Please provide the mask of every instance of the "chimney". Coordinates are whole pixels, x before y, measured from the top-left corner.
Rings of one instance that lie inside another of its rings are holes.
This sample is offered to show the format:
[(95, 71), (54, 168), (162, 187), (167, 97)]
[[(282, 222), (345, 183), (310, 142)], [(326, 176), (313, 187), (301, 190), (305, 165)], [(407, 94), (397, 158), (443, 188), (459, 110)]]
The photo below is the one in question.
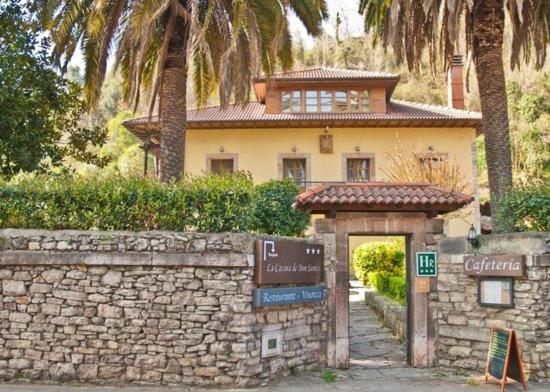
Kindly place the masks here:
[(463, 55), (453, 55), (451, 66), (448, 72), (447, 78), (448, 100), (448, 106), (457, 109), (465, 110), (464, 96), (463, 73)]

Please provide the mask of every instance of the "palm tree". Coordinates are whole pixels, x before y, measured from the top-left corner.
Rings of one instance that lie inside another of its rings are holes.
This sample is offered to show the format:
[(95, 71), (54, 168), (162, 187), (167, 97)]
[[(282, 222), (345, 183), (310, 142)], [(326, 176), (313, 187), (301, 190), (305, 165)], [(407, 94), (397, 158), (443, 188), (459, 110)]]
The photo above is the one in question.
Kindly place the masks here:
[(374, 33), (375, 39), (381, 39), (384, 47), (392, 46), (398, 63), (406, 62), (410, 70), (417, 71), (424, 51), (428, 50), (431, 67), (435, 66), (438, 55), (443, 57), (446, 69), (450, 63), (453, 55), (463, 37), (476, 69), (482, 113), (491, 202), (493, 230), (502, 231), (507, 230), (498, 220), (498, 202), (502, 195), (512, 187), (512, 172), (508, 114), (502, 49), (504, 37), (505, 9), (508, 10), (512, 30), (511, 67), (519, 67), (521, 59), (528, 63), (534, 57), (535, 68), (539, 69), (545, 64), (547, 44), (550, 40), (550, 2), (546, 0), (398, 0), (359, 0), (359, 12), (365, 16), (365, 29)]
[(249, 100), (251, 77), (262, 69), (268, 75), (278, 66), (285, 69), (292, 67), (291, 42), (287, 19), (288, 10), (293, 10), (310, 34), (317, 35), (321, 33), (321, 23), (327, 16), (325, 0), (289, 0), (282, 3), (274, 0), (45, 0), (40, 9), (43, 22), (52, 33), (54, 53), (60, 67), (64, 69), (78, 45), (81, 45), (85, 63), (84, 90), (90, 109), (97, 103), (104, 78), (111, 49), (116, 49), (115, 65), (120, 67), (124, 79), (125, 97), (137, 107), (142, 91), (150, 91), (150, 116), (153, 112), (157, 98), (161, 129), (160, 159), (161, 163), (160, 180), (179, 179), (183, 172), (186, 128), (186, 92), (189, 63), (191, 66), (198, 103), (203, 106), (217, 85), (222, 105), (228, 104), (232, 95), (237, 103)]

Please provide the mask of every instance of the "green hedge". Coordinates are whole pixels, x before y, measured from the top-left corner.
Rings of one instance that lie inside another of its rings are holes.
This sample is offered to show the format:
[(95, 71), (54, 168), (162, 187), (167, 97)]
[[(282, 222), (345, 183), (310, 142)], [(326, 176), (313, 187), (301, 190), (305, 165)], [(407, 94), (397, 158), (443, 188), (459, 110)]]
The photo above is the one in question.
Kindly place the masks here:
[(508, 193), (500, 200), (498, 213), (500, 221), (511, 231), (542, 231), (546, 232), (550, 231), (550, 185), (540, 185), (520, 188)]
[(355, 250), (353, 254), (353, 260), (355, 273), (357, 277), (365, 286), (370, 285), (369, 273), (374, 272), (383, 272), (392, 276), (403, 275), (405, 254), (400, 245), (394, 242), (370, 242), (359, 246)]
[(368, 272), (368, 278), (371, 283), (371, 286), (375, 288), (378, 292), (402, 304), (406, 302), (407, 289), (406, 280), (405, 276), (392, 276), (387, 273), (383, 272)]
[(83, 179), (65, 177), (30, 176), (10, 183), (0, 183), (0, 228), (23, 228), (99, 230), (164, 230), (183, 231), (194, 230), (206, 232), (241, 232), (245, 231), (280, 235), (301, 236), (309, 224), (309, 216), (302, 212), (293, 210), (290, 205), (299, 190), (293, 183), (275, 181), (255, 187), (249, 174), (237, 173), (229, 176), (210, 175), (184, 178), (180, 183), (163, 184), (151, 179), (113, 177), (109, 178)]

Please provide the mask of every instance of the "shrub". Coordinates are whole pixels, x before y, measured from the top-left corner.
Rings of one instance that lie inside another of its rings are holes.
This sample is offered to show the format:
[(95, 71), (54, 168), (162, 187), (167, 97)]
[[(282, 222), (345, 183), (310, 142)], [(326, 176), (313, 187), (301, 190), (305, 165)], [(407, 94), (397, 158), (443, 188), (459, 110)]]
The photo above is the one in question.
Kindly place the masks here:
[(384, 154), (389, 163), (388, 169), (383, 171), (388, 181), (395, 182), (419, 182), (428, 183), (461, 192), (467, 188), (467, 184), (465, 177), (456, 161), (456, 159), (442, 156), (439, 160), (426, 159), (422, 159), (420, 154), (414, 149), (400, 147), (388, 152)]
[(253, 220), (253, 229), (268, 234), (274, 234), (288, 236), (298, 236), (303, 234), (304, 230), (308, 227), (310, 220), (309, 215), (305, 212), (287, 208), (293, 204), (295, 198), (299, 193), (299, 188), (293, 181), (276, 181), (272, 180), (256, 187), (256, 194), (252, 212)]
[(498, 213), (500, 221), (511, 231), (542, 231), (546, 232), (550, 231), (550, 185), (529, 186), (520, 188), (508, 193), (500, 200)]
[(380, 293), (402, 304), (406, 302), (407, 289), (406, 278), (403, 276), (392, 276), (385, 272), (371, 272), (367, 274), (372, 287), (376, 289)]
[(301, 235), (309, 223), (307, 215), (294, 211), (291, 206), (292, 198), (289, 185), (274, 181), (255, 188), (249, 175), (244, 172), (226, 176), (211, 175), (185, 178), (181, 182), (165, 184), (146, 178), (126, 178), (118, 177), (85, 179), (68, 177), (26, 176), (0, 186), (0, 227), (25, 228), (98, 230), (167, 230), (180, 231), (195, 230), (207, 232), (246, 231), (280, 235)]
[(400, 303), (406, 303), (407, 289), (406, 278), (403, 276), (391, 276), (388, 280), (388, 293), (389, 297), (395, 300)]
[(358, 279), (365, 285), (369, 285), (369, 272), (383, 272), (389, 275), (402, 275), (403, 271), (405, 254), (398, 244), (391, 242), (371, 242), (362, 245), (356, 248), (353, 254), (353, 260), (355, 273)]

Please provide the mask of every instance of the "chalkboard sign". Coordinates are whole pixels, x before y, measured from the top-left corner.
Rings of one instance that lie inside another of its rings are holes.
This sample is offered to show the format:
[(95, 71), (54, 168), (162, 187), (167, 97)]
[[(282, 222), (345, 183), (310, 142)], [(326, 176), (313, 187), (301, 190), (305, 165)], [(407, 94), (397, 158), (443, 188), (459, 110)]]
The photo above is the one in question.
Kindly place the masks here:
[(501, 384), (501, 391), (503, 391), (508, 377), (521, 383), (525, 392), (527, 389), (523, 369), (523, 365), (521, 361), (519, 345), (516, 334), (514, 330), (491, 327), (489, 348), (485, 376), (485, 383), (490, 375)]

